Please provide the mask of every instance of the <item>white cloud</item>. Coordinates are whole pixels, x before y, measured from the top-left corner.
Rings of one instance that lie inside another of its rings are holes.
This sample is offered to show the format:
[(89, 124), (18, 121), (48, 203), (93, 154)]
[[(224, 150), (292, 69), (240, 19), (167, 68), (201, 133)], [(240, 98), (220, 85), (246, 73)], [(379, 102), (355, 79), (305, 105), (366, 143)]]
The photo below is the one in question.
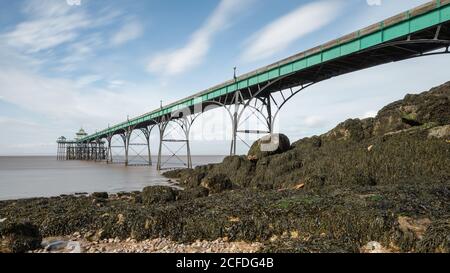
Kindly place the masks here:
[(84, 87), (96, 82), (97, 82), (103, 79), (103, 77), (99, 75), (87, 75), (80, 77), (76, 82), (76, 86), (79, 87)]
[(66, 0), (66, 3), (71, 6), (75, 6), (73, 5), (80, 6), (81, 4), (81, 0)]
[(295, 10), (288, 14), (272, 22), (258, 32), (246, 42), (247, 46), (242, 55), (243, 61), (255, 61), (270, 57), (279, 52), (287, 48), (290, 44), (307, 35), (327, 25), (339, 16), (342, 5), (342, 1), (314, 1), (309, 4), (300, 6)]
[(214, 36), (219, 32), (227, 28), (233, 20), (232, 17), (237, 15), (240, 12), (246, 9), (248, 4), (254, 0), (222, 0), (218, 6), (203, 26), (194, 33), (191, 36), (188, 43), (183, 47), (171, 51), (160, 53), (153, 57), (148, 66), (148, 70), (153, 73), (168, 75), (173, 75), (181, 73), (201, 63), (204, 59), (209, 51)]
[(129, 41), (134, 40), (140, 37), (143, 33), (144, 29), (142, 25), (137, 21), (133, 21), (124, 25), (111, 39), (111, 41), (112, 45), (117, 46), (124, 44)]
[(6, 34), (1, 38), (5, 39), (7, 44), (13, 47), (18, 48), (28, 53), (35, 53), (44, 50), (49, 49), (73, 40), (78, 37), (76, 29), (89, 26), (83, 15), (79, 14), (74, 14), (61, 17), (47, 18), (24, 22), (18, 25), (14, 31)]
[(308, 116), (302, 119), (303, 124), (309, 128), (319, 128), (326, 124), (326, 120), (324, 117), (320, 116), (316, 116), (312, 115), (314, 116)]
[(113, 80), (109, 82), (108, 86), (110, 89), (114, 89), (122, 87), (124, 84), (125, 86), (125, 82), (121, 80)]
[(35, 123), (36, 122), (31, 121), (8, 117), (0, 116), (0, 125), (3, 126), (9, 126), (13, 125), (27, 127), (39, 127), (39, 124)]
[(368, 0), (366, 1), (369, 6), (380, 6), (382, 5), (382, 1), (380, 0)]
[(78, 30), (89, 27), (91, 22), (85, 12), (72, 8), (62, 1), (51, 1), (47, 0), (43, 1), (32, 0), (25, 3), (23, 9), (24, 14), (28, 16), (29, 20), (23, 22), (17, 25), (14, 30), (0, 36), (8, 45), (18, 49), (27, 53), (34, 53), (49, 49), (63, 44), (72, 41), (78, 37)]
[[(121, 13), (115, 10), (112, 10), (106, 7), (98, 12), (96, 17), (90, 15), (87, 10), (76, 5), (71, 6), (63, 1), (49, 0), (28, 0), (23, 4), (22, 13), (27, 17), (24, 21), (15, 26), (15, 28), (8, 32), (0, 35), (0, 39), (3, 43), (24, 53), (31, 54), (40, 52), (52, 49), (56, 47), (80, 40), (83, 30), (97, 28), (112, 23)], [(80, 42), (75, 43), (80, 45)]]
[(96, 54), (96, 49), (99, 49), (103, 44), (103, 36), (99, 33), (94, 33), (83, 39), (79, 39), (79, 41), (71, 43), (66, 49), (66, 53), (63, 58), (57, 60), (57, 63), (60, 64), (56, 69), (57, 71), (64, 72), (73, 71), (78, 68), (80, 63), (94, 57)]
[(97, 119), (97, 122), (105, 124), (113, 120), (119, 120), (123, 119), (127, 112), (132, 116), (149, 110), (148, 106), (149, 96), (145, 99), (135, 90), (135, 96), (130, 96), (129, 93), (112, 92), (107, 89), (100, 89), (87, 86), (80, 86), (80, 83), (97, 80), (93, 75), (76, 81), (66, 79), (46, 77), (42, 76), (30, 71), (11, 68), (3, 68), (0, 74), (0, 95), (6, 101), (27, 110), (44, 115), (52, 119), (71, 120), (79, 121), (80, 124), (89, 119)]
[(47, 0), (27, 0), (23, 5), (22, 10), (24, 13), (33, 17), (49, 17), (66, 15), (72, 8), (63, 1)]

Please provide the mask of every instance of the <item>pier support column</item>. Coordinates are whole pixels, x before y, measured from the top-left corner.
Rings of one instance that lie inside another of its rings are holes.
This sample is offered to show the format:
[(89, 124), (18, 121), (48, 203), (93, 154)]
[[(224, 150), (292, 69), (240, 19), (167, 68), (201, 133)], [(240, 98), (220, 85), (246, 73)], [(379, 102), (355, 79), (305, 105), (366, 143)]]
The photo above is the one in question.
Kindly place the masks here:
[(125, 160), (124, 162), (125, 166), (128, 166), (128, 137), (126, 133), (122, 133), (124, 134), (120, 134), (121, 139), (122, 138), (124, 145), (125, 156)]
[(61, 151), (60, 153), (61, 147), (61, 143), (59, 142), (57, 142), (57, 160), (60, 160), (60, 155)]
[(94, 154), (93, 159), (94, 161), (98, 161), (100, 157), (99, 154), (100, 156), (100, 140), (98, 139), (97, 138), (93, 144), (94, 144)]
[(239, 122), (238, 115), (239, 109), (243, 100), (242, 95), (240, 92), (236, 92), (233, 99), (234, 101), (234, 110), (232, 118), (232, 140), (230, 150), (230, 155), (234, 155), (236, 154), (237, 140), (237, 133)]
[(129, 164), (129, 156), (130, 138), (132, 133), (135, 128), (136, 127), (128, 127), (126, 131), (122, 134), (119, 136), (121, 136), (124, 143), (125, 151), (125, 166), (128, 166)]
[(192, 119), (192, 122), (187, 118), (183, 118), (176, 120), (176, 121), (183, 131), (185, 135), (186, 146), (187, 158), (187, 168), (192, 168), (192, 160), (190, 146), (190, 137), (189, 137), (191, 125), (192, 125), (193, 121)]
[(145, 137), (146, 142), (147, 146), (148, 156), (148, 165), (150, 166), (154, 165), (152, 163), (151, 149), (150, 144), (150, 140), (151, 132), (156, 125), (155, 123), (155, 125), (151, 125), (146, 128), (142, 128), (141, 130)]
[(67, 139), (63, 136), (62, 136), (57, 139), (57, 160), (66, 160), (67, 154), (67, 148), (70, 143), (65, 140)]
[(164, 137), (165, 131), (169, 122), (167, 121), (162, 121), (158, 124), (160, 139), (159, 137), (160, 142), (159, 143), (159, 147), (157, 161), (157, 169), (159, 172), (162, 168), (162, 150), (164, 139)]
[(108, 152), (107, 159), (107, 164), (113, 163), (112, 146), (112, 139), (113, 135), (111, 134), (107, 136), (108, 147), (107, 154)]
[(81, 143), (77, 143), (76, 146), (76, 158), (77, 160), (81, 160), (83, 159), (82, 155), (83, 151), (82, 149), (83, 145), (82, 147), (83, 144)]
[(95, 142), (92, 142), (90, 143), (89, 144), (90, 157), (89, 160), (91, 161), (95, 160)]
[(86, 143), (86, 148), (87, 156), (86, 160), (89, 161), (91, 158), (91, 147), (90, 143)]
[(89, 160), (89, 145), (88, 143), (84, 143), (84, 160)]

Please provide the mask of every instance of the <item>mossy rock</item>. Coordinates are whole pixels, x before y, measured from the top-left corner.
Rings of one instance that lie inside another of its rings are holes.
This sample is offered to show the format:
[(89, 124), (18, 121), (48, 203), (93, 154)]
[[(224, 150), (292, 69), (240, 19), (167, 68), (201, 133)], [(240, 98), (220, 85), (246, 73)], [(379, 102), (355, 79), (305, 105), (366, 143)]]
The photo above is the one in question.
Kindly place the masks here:
[(13, 222), (7, 221), (0, 224), (0, 252), (18, 253), (22, 253), (39, 248), (41, 245), (42, 237), (39, 231), (38, 227), (31, 223), (26, 221), (20, 222)]
[(407, 114), (404, 114), (402, 117), (402, 121), (407, 124), (411, 126), (421, 126), (422, 124), (422, 123), (418, 121), (417, 117), (417, 113), (411, 113)]
[(93, 192), (91, 196), (95, 198), (102, 199), (108, 199), (109, 197), (108, 193), (106, 192)]
[(374, 119), (366, 119), (362, 120), (358, 119), (348, 119), (340, 124), (330, 131), (322, 137), (328, 141), (338, 141), (342, 140), (347, 141), (349, 140), (354, 141), (360, 141), (364, 139), (372, 136), (373, 125)]
[(177, 196), (177, 192), (174, 188), (163, 186), (151, 186), (144, 188), (141, 195), (142, 197), (142, 203), (148, 205), (154, 204), (157, 203), (165, 203), (175, 201)]
[(205, 177), (202, 181), (201, 186), (209, 190), (209, 192), (213, 194), (215, 193), (219, 193), (233, 188), (232, 182), (230, 180), (226, 175), (222, 174), (216, 174)]
[(209, 195), (209, 191), (207, 188), (200, 186), (193, 188), (189, 188), (179, 192), (177, 199), (178, 200), (190, 200), (198, 198), (205, 197)]
[(417, 247), (417, 251), (423, 253), (450, 253), (450, 218), (445, 218), (447, 219), (442, 219), (434, 222), (426, 231), (424, 238), (420, 241), (418, 243)]

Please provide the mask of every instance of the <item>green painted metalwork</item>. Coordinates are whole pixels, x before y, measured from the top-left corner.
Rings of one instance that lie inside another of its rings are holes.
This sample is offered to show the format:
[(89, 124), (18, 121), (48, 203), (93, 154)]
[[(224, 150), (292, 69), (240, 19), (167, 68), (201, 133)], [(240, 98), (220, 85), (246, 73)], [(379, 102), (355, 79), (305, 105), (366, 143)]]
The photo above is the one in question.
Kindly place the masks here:
[[(388, 19), (378, 24), (354, 33), (355, 38), (341, 42), (339, 39), (334, 47), (324, 49), (320, 48), (319, 52), (306, 56), (306, 54), (298, 54), (293, 57), (288, 58), (278, 63), (278, 65), (269, 65), (270, 69), (262, 69), (256, 70), (262, 72), (253, 72), (242, 78), (238, 78), (236, 82), (222, 84), (215, 88), (200, 93), (197, 97), (186, 99), (176, 103), (151, 112), (136, 118), (119, 124), (86, 137), (80, 140), (82, 142), (91, 141), (96, 139), (100, 136), (104, 136), (136, 125), (143, 122), (147, 122), (185, 107), (190, 107), (221, 96), (227, 93), (232, 93), (238, 90), (264, 83), (275, 78), (297, 72), (310, 67), (378, 45), (413, 33), (445, 22), (450, 21), (450, 0), (436, 0)], [(390, 24), (392, 20), (397, 20), (398, 22)], [(362, 35), (360, 35), (364, 32), (369, 32)]]

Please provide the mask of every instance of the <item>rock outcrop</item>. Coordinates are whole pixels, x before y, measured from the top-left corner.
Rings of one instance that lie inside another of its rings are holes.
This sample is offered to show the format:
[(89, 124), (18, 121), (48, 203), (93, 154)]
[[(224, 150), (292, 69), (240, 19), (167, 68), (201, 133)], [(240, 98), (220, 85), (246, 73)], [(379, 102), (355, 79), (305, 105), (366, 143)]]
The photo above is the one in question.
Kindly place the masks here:
[(0, 224), (0, 252), (7, 253), (22, 253), (39, 248), (41, 245), (42, 238), (40, 233), (38, 227), (31, 223), (27, 221), (21, 221), (17, 222), (6, 220)]
[(441, 180), (449, 179), (449, 173), (446, 168), (450, 163), (449, 143), (450, 139), (450, 82), (417, 95), (406, 95), (404, 99), (392, 103), (381, 109), (375, 118), (347, 120), (325, 134), (302, 139), (290, 145), (287, 137), (281, 134), (274, 137), (279, 139), (279, 148), (271, 152), (262, 151), (261, 145), (268, 141), (268, 137), (255, 141), (246, 157), (227, 157), (222, 163), (177, 173), (180, 182), (188, 187), (192, 185), (197, 186), (206, 175), (223, 175), (228, 177), (234, 186), (264, 189), (276, 189), (289, 187), (304, 182), (307, 188), (321, 187), (325, 185), (371, 185), (397, 183), (401, 179), (412, 177), (435, 177)]
[(150, 186), (145, 188), (144, 188), (142, 192), (142, 202), (147, 205), (159, 203), (165, 203), (175, 201), (177, 196), (177, 191), (174, 189), (170, 187), (162, 186)]

